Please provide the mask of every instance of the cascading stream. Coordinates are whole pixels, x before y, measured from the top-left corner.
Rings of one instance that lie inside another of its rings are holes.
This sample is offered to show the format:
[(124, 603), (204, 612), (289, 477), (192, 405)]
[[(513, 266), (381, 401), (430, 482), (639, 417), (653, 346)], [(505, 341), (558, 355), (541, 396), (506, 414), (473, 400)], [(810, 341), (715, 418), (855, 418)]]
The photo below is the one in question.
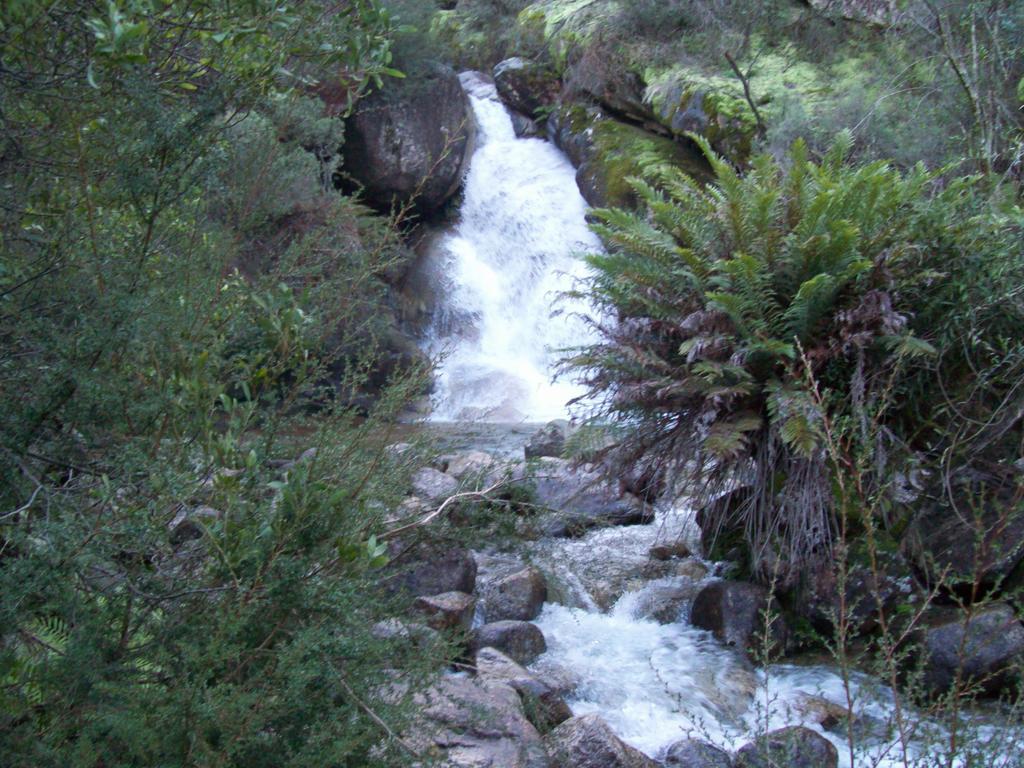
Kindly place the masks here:
[(579, 254), (601, 250), (600, 240), (587, 228), (585, 203), (575, 185), (575, 171), (566, 157), (545, 140), (516, 138), (510, 117), (490, 82), (476, 72), (461, 75), (478, 125), (477, 145), (465, 183), (458, 225), (438, 239), (429, 258), (447, 304), (432, 328), (427, 351), (440, 357), (432, 418), (438, 421), (544, 421), (565, 416), (567, 402), (582, 393), (579, 387), (568, 381), (551, 382), (559, 350), (584, 342), (591, 332), (579, 315), (589, 308), (578, 300), (562, 298), (588, 270)]

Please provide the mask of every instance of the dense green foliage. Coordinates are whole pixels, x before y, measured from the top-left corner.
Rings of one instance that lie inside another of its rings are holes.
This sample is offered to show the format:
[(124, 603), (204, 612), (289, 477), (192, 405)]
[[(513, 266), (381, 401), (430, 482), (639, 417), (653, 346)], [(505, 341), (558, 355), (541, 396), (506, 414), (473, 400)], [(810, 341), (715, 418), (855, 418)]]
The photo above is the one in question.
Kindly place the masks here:
[[(1019, 206), (997, 212), (970, 178), (943, 185), (921, 166), (905, 174), (882, 161), (859, 166), (846, 162), (851, 137), (843, 134), (819, 164), (809, 159), (805, 145), (797, 142), (784, 165), (761, 155), (743, 177), (703, 145), (715, 169), (716, 183), (703, 188), (676, 168), (654, 164), (645, 178), (631, 182), (645, 205), (640, 214), (613, 209), (598, 211), (596, 229), (611, 249), (589, 259), (597, 271), (589, 288), (607, 321), (599, 325), (603, 340), (570, 360), (604, 404), (598, 418), (623, 422), (633, 430), (623, 446), (625, 458), (692, 463), (706, 498), (738, 486), (747, 489), (729, 524), (743, 527), (762, 575), (783, 562), (788, 573), (828, 555), (842, 505), (834, 479), (855, 469), (863, 506), (892, 491), (893, 477), (912, 462), (934, 462), (948, 449), (966, 387), (973, 388), (972, 418), (994, 417), (995, 404), (1012, 395), (1021, 374), (1024, 309), (1017, 291), (1024, 273), (1019, 246), (1023, 223)], [(860, 466), (842, 465), (849, 456), (869, 458)]]
[(400, 501), (405, 472), (383, 453), (380, 433), (421, 384), (414, 371), (380, 389), (371, 417), (356, 417), (345, 405), (375, 375), (375, 340), (390, 330), (384, 274), (402, 254), (393, 230), (329, 188), (341, 141), (339, 120), (368, 84), (398, 73), (390, 70), (391, 20), (372, 2), (42, 2), (14, 0), (0, 9), (0, 755), (8, 766), (271, 765), (364, 765), (401, 763), (399, 747), (369, 710), (400, 727), (402, 691), (436, 656), (371, 636), (372, 625), (390, 612), (380, 587), (382, 517)]

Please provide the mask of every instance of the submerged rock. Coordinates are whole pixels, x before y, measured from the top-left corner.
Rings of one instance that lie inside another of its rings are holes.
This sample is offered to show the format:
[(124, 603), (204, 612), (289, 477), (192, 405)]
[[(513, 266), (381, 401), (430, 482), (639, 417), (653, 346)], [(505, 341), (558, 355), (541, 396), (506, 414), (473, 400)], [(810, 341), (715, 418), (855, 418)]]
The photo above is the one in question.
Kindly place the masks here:
[(424, 73), (411, 76), (404, 80), (388, 80), (385, 87), (360, 101), (357, 112), (347, 121), (344, 151), (344, 170), (361, 185), (368, 200), (379, 207), (390, 209), (393, 205), (414, 202), (420, 210), (429, 212), (437, 209), (452, 196), (459, 186), (467, 151), (471, 143), (475, 125), (458, 77), (450, 68), (434, 64)]
[(537, 626), (529, 622), (508, 620), (484, 624), (471, 632), (469, 643), (471, 650), (478, 651), (483, 648), (490, 647), (497, 649), (517, 662), (524, 664), (528, 663), (548, 649), (543, 633)]
[(735, 764), (737, 768), (774, 768), (779, 765), (788, 768), (838, 768), (838, 751), (830, 741), (813, 730), (800, 726), (794, 726), (772, 731), (737, 751)]
[(544, 739), (553, 765), (558, 768), (657, 768), (655, 762), (617, 737), (608, 725), (599, 715), (591, 714), (570, 719), (561, 724)]

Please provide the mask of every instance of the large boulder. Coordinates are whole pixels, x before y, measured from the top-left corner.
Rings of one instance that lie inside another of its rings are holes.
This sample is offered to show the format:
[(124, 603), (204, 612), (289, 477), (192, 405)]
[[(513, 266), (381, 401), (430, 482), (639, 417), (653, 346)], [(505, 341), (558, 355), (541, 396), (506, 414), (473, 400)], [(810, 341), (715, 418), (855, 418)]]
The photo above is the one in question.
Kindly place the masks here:
[(903, 546), (908, 559), (917, 566), (930, 584), (958, 588), (966, 597), (975, 591), (975, 584), (989, 588), (1019, 579), (1024, 568), (1024, 517), (1015, 500), (1016, 478), (973, 476), (965, 470), (950, 483), (951, 492), (944, 486), (934, 489), (919, 501), (918, 510), (904, 537)]
[(413, 493), (418, 497), (431, 502), (441, 501), (456, 493), (459, 488), (459, 481), (452, 476), (431, 467), (423, 467), (415, 472), (411, 480)]
[(549, 733), (545, 740), (554, 767), (561, 768), (655, 768), (658, 764), (618, 738), (600, 715), (590, 714), (568, 720)]
[(475, 588), (477, 566), (471, 552), (460, 545), (442, 541), (420, 541), (411, 544), (396, 540), (389, 544), (390, 561), (385, 571), (386, 584), (392, 592), (405, 592), (414, 597), (436, 595), (448, 592), (472, 593)]
[(559, 692), (504, 654), (492, 647), (486, 647), (479, 650), (476, 655), (475, 665), (478, 678), (485, 681), (504, 683), (516, 690), (522, 698), (526, 715), (540, 730), (547, 731), (572, 717), (572, 712), (565, 700)]
[(774, 768), (779, 765), (788, 768), (838, 768), (838, 750), (828, 739), (814, 731), (802, 726), (795, 726), (780, 729), (766, 734), (741, 748), (737, 753), (735, 763), (738, 768)]
[(539, 463), (533, 478), (536, 504), (555, 513), (546, 519), (543, 530), (546, 535), (556, 537), (576, 537), (595, 527), (644, 524), (653, 521), (653, 510), (636, 497), (621, 491), (616, 483), (612, 482), (594, 469), (574, 468), (565, 460), (544, 457)]
[[(703, 588), (694, 601), (691, 611), (691, 621), (694, 626), (711, 631), (717, 639), (725, 644), (755, 655), (766, 650), (771, 654), (784, 652), (788, 639), (788, 631), (782, 617), (774, 613), (778, 606), (771, 603), (769, 590), (759, 585), (734, 581), (716, 581)], [(766, 621), (770, 621), (769, 628), (769, 649), (762, 648)]]
[(419, 722), (404, 740), (419, 752), (440, 757), (440, 764), (451, 768), (546, 768), (550, 765), (539, 733), (526, 717), (518, 694), (508, 685), (471, 678), (448, 676), (424, 694), (417, 695)]
[(431, 596), (422, 596), (416, 599), (413, 608), (424, 616), (427, 626), (436, 630), (460, 630), (464, 632), (469, 630), (472, 624), (476, 602), (476, 598), (463, 592), (454, 591)]
[(514, 110), (530, 118), (536, 117), (539, 110), (552, 104), (558, 96), (561, 87), (557, 77), (547, 67), (519, 57), (514, 57), (503, 61), (496, 65), (493, 71), (494, 82), (499, 95), (504, 102)]
[(678, 768), (733, 768), (733, 761), (729, 753), (706, 742), (693, 739), (685, 739), (672, 744), (666, 751), (663, 760), (667, 766), (674, 766)]
[(977, 684), (985, 694), (998, 695), (1011, 685), (1019, 686), (1020, 666), (1024, 658), (1024, 628), (1012, 609), (1006, 605), (994, 605), (976, 612), (967, 622), (960, 610), (952, 609), (939, 615), (932, 625), (923, 630), (922, 647), (924, 666), (924, 683), (931, 693), (941, 695), (950, 689), (959, 677), (964, 683)]
[(491, 622), (505, 620), (531, 621), (539, 615), (547, 598), (547, 583), (542, 573), (535, 568), (527, 567), (515, 572), (482, 584), (480, 590), (482, 594), (482, 610), (485, 621)]
[(412, 202), (423, 212), (435, 211), (452, 196), (459, 186), (474, 134), (475, 125), (458, 76), (449, 67), (433, 65), (422, 72), (401, 80), (388, 80), (386, 86), (361, 101), (355, 114), (347, 121), (344, 154), (344, 171), (361, 186), (368, 201), (385, 209)]
[(495, 648), (519, 663), (527, 664), (546, 651), (547, 647), (543, 632), (535, 625), (525, 621), (514, 621), (508, 620), (488, 623), (474, 629), (469, 638), (470, 649), (475, 652), (487, 647)]

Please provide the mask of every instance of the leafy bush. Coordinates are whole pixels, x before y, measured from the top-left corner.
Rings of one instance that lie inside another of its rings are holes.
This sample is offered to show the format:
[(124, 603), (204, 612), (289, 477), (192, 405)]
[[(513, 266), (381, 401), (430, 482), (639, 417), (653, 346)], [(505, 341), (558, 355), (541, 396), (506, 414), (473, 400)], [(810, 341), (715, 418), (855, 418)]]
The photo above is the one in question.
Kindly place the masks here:
[[(843, 133), (820, 163), (811, 162), (802, 142), (795, 143), (784, 166), (762, 155), (742, 177), (698, 138), (717, 176), (714, 184), (703, 188), (676, 168), (653, 164), (633, 185), (645, 208), (640, 214), (613, 209), (596, 211), (596, 230), (610, 247), (608, 253), (588, 257), (596, 272), (587, 288), (597, 302), (601, 342), (583, 349), (566, 363), (581, 374), (601, 404), (595, 417), (624, 423), (632, 433), (617, 449), (625, 462), (658, 460), (693, 469), (699, 498), (710, 499), (735, 488), (731, 504), (718, 504), (719, 524), (743, 530), (758, 573), (787, 580), (808, 564), (828, 557), (838, 524), (835, 472), (860, 472), (861, 501), (886, 491), (901, 457), (932, 444), (936, 436), (912, 416), (920, 399), (935, 395), (936, 384), (927, 362), (959, 345), (938, 308), (946, 305), (944, 273), (956, 274), (961, 286), (978, 285), (988, 276), (966, 274), (961, 264), (1012, 259), (1015, 274), (1022, 270), (1011, 230), (996, 230), (980, 253), (970, 231), (979, 226), (970, 178), (940, 188), (935, 175), (920, 167), (904, 174), (882, 161), (854, 167), (845, 160), (852, 140)], [(828, 424), (850, 423), (850, 436), (868, 451), (872, 460), (857, 468), (837, 466), (826, 449), (826, 416)], [(973, 330), (982, 339), (995, 340), (1003, 331), (984, 321)], [(912, 380), (920, 388), (911, 402), (899, 399)], [(877, 430), (867, 426), (882, 414)]]

